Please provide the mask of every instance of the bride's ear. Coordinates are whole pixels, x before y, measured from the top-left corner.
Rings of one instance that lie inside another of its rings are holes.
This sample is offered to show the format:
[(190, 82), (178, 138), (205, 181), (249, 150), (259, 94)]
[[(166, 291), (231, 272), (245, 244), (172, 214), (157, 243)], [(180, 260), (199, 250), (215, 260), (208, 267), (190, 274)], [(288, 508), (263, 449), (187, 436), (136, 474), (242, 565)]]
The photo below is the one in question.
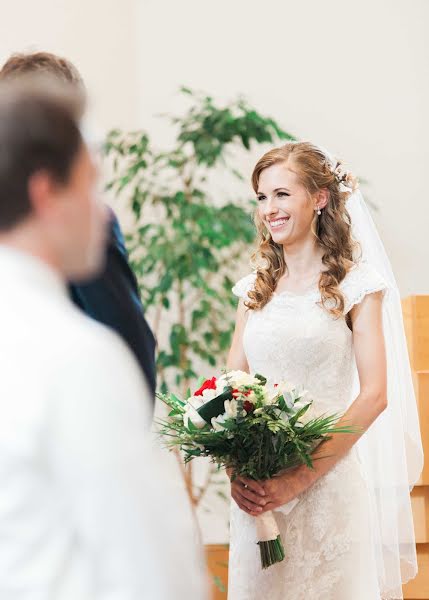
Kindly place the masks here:
[(327, 188), (322, 188), (324, 189), (321, 189), (315, 194), (314, 199), (315, 205), (315, 209), (320, 209), (320, 210), (326, 207), (328, 203), (329, 199), (329, 192)]

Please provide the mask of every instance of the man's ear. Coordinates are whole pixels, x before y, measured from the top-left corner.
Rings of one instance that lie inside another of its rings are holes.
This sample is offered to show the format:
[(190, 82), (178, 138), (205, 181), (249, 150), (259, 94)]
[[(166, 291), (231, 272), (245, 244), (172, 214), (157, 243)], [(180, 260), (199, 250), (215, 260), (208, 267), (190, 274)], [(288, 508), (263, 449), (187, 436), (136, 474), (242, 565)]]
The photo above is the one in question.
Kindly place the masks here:
[(28, 194), (30, 206), (35, 214), (41, 216), (47, 213), (52, 208), (55, 203), (55, 195), (56, 185), (53, 180), (51, 175), (45, 170), (40, 170), (31, 175), (28, 182)]
[(315, 209), (320, 209), (320, 210), (326, 207), (328, 203), (329, 199), (329, 192), (327, 188), (323, 188), (316, 193), (315, 198)]

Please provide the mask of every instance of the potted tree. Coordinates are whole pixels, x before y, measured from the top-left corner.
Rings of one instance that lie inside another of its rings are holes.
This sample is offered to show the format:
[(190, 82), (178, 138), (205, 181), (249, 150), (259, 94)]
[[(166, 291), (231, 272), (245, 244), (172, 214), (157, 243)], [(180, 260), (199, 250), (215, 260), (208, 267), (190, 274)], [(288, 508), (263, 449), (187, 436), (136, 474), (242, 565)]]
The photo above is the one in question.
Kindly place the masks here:
[[(125, 196), (132, 213), (133, 224), (127, 238), (131, 264), (137, 276), (144, 304), (158, 341), (157, 365), (161, 392), (176, 386), (182, 395), (195, 383), (198, 373), (224, 365), (233, 330), (233, 309), (235, 302), (231, 292), (239, 260), (248, 255), (255, 233), (251, 215), (254, 202), (240, 191), (232, 202), (213, 191), (214, 178), (229, 176), (241, 183), (243, 178), (233, 159), (257, 144), (275, 144), (282, 140), (294, 140), (293, 136), (285, 131), (271, 118), (263, 116), (241, 99), (219, 107), (211, 97), (182, 87), (181, 92), (189, 98), (189, 108), (182, 116), (166, 116), (175, 132), (175, 142), (169, 150), (157, 149), (144, 131), (124, 132), (116, 130), (109, 133), (104, 150), (111, 161), (113, 175), (108, 187), (118, 196)], [(213, 479), (213, 469), (209, 470), (202, 486), (194, 485), (191, 468), (182, 466), (187, 492), (195, 510)]]

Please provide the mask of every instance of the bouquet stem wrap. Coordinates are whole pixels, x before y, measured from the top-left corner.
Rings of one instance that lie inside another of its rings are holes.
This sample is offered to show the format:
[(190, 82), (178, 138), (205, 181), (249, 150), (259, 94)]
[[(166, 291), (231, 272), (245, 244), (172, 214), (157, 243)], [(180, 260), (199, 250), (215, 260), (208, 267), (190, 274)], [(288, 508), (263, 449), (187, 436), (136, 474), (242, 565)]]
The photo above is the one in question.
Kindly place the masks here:
[(280, 533), (273, 511), (268, 511), (257, 517), (255, 517), (256, 521), (256, 527), (258, 543), (271, 541), (276, 539)]
[(260, 551), (262, 569), (266, 569), (276, 563), (281, 562), (285, 557), (285, 555), (279, 529), (273, 512), (269, 511), (257, 517), (256, 517), (256, 527), (258, 543)]

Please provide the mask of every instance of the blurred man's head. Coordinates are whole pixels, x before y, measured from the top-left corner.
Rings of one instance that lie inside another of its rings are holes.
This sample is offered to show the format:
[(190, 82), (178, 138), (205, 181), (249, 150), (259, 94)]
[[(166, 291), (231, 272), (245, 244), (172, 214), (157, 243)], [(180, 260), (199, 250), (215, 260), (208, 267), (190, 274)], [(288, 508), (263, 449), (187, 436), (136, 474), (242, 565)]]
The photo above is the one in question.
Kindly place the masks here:
[(3, 66), (0, 71), (0, 80), (9, 79), (15, 79), (23, 75), (33, 74), (50, 76), (64, 83), (73, 85), (83, 90), (84, 86), (83, 81), (77, 69), (71, 62), (66, 59), (47, 52), (36, 52), (32, 53), (18, 53), (11, 55)]
[(83, 111), (83, 96), (75, 85), (65, 87), (48, 78), (22, 76), (0, 80), (0, 243), (11, 243), (31, 253), (41, 255), (51, 261), (66, 278), (75, 280), (93, 275), (100, 267), (104, 251), (105, 211), (99, 202), (96, 193), (97, 170), (84, 142), (79, 127), (79, 118)]

